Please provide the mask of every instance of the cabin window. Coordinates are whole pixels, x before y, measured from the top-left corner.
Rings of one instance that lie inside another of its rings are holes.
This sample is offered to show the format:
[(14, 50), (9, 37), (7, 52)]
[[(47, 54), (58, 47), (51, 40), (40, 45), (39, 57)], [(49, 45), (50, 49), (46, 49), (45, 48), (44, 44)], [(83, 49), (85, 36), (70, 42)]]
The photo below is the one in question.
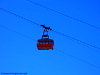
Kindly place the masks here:
[(38, 44), (53, 44), (55, 43), (51, 40), (42, 40), (38, 41)]

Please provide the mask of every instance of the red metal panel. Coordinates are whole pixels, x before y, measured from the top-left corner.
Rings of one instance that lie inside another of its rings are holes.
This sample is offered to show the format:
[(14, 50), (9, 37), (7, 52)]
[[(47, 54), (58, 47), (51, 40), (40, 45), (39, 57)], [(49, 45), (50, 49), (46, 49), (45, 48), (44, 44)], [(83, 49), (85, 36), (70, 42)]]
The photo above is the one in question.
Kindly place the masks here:
[(55, 45), (49, 44), (38, 44), (37, 46), (39, 50), (52, 50), (54, 46)]
[(53, 47), (38, 47), (38, 50), (53, 50)]

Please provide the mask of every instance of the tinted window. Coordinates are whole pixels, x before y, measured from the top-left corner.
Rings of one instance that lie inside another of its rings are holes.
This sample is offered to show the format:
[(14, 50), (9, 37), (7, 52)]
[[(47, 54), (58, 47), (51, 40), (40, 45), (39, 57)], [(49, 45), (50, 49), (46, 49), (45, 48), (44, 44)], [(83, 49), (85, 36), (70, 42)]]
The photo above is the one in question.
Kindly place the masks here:
[(42, 42), (39, 42), (39, 44), (42, 44)]
[(53, 42), (49, 42), (49, 44), (53, 44)]
[(39, 44), (45, 44), (45, 42), (39, 42)]
[(53, 41), (54, 40), (41, 40), (40, 39), (39, 44), (54, 44)]
[(45, 44), (48, 44), (48, 42), (45, 42)]

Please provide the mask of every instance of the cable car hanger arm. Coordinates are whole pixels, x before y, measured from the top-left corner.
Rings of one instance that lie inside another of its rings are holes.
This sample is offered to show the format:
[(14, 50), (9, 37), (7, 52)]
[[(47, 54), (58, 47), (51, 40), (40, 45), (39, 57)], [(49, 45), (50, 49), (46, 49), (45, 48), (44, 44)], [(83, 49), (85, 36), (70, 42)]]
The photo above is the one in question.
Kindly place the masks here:
[(46, 29), (51, 30), (53, 30), (49, 27), (46, 27), (45, 25), (39, 25)]

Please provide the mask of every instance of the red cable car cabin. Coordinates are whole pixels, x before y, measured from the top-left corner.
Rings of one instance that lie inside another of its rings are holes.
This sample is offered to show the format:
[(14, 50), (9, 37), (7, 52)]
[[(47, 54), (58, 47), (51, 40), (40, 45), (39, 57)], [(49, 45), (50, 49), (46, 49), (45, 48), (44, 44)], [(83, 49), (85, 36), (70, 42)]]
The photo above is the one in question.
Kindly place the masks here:
[[(42, 39), (39, 39), (37, 42), (37, 46), (38, 50), (53, 50), (54, 46), (54, 41), (51, 39), (49, 39), (48, 31), (46, 30), (53, 30), (49, 27), (44, 26), (46, 25), (41, 25), (44, 29), (42, 37)], [(48, 34), (45, 34), (46, 33)]]
[(39, 39), (37, 42), (37, 46), (38, 50), (53, 50), (54, 46), (54, 41), (51, 39)]

